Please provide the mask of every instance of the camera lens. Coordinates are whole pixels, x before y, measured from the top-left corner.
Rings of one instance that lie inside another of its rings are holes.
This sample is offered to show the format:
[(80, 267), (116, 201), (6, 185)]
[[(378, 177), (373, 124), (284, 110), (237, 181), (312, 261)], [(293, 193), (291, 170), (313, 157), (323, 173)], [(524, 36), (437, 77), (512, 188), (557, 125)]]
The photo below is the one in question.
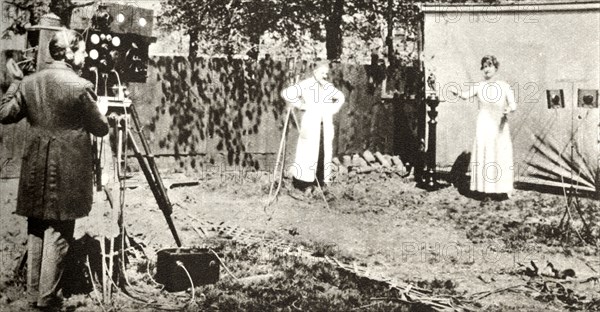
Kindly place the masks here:
[(99, 56), (99, 54), (97, 50), (96, 49), (92, 49), (89, 54), (89, 55), (92, 60), (96, 60)]
[(98, 44), (100, 41), (100, 36), (99, 38), (98, 34), (92, 34), (90, 39), (93, 44)]

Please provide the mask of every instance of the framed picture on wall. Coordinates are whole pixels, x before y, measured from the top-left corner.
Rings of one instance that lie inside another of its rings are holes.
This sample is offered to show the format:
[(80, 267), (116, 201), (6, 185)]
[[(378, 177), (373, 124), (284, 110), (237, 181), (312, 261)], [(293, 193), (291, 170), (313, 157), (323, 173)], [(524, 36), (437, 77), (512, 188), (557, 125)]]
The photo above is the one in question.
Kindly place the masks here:
[(598, 108), (598, 99), (599, 91), (596, 89), (579, 89), (578, 92), (578, 107), (587, 108)]
[(564, 93), (562, 89), (557, 89), (553, 90), (547, 90), (547, 97), (548, 109), (558, 109), (563, 108), (565, 107), (564, 100)]

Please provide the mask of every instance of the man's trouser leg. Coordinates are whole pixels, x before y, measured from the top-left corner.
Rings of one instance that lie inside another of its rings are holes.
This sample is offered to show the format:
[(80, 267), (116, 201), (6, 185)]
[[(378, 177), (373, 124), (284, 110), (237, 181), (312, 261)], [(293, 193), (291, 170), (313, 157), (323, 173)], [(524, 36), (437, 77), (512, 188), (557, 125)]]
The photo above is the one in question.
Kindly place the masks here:
[(46, 227), (45, 223), (41, 220), (33, 218), (28, 218), (28, 239), (27, 262), (27, 287), (28, 301), (33, 304), (37, 302), (39, 295), (39, 283), (42, 259), (43, 247), (43, 240), (45, 228)]
[(316, 176), (316, 180), (320, 186), (324, 186), (325, 179), (324, 172), (325, 172), (324, 167), (325, 166), (324, 161), (324, 133), (323, 124), (321, 121), (320, 128), (320, 133), (319, 148), (318, 157), (317, 168), (315, 176)]
[[(40, 267), (38, 284), (39, 294), (37, 304), (40, 308), (52, 305), (58, 302), (57, 292), (58, 292), (65, 265), (65, 261), (73, 235), (75, 221), (71, 220), (69, 221), (41, 221), (44, 230), (42, 251), (41, 256), (41, 265), (33, 262), (31, 267), (34, 271), (36, 267)], [(32, 276), (31, 285), (35, 287), (35, 270)], [(37, 242), (31, 247), (37, 247)], [(33, 257), (32, 261), (35, 261), (37, 257)]]

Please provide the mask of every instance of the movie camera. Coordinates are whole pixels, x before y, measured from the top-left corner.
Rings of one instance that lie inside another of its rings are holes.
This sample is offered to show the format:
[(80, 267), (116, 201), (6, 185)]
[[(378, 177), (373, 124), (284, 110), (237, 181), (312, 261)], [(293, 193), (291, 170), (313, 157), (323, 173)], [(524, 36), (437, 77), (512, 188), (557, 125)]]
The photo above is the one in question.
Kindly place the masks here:
[[(100, 107), (107, 107), (107, 114), (114, 130), (115, 140), (117, 148), (114, 152), (120, 180), (124, 180), (124, 152), (127, 146), (131, 147), (159, 207), (163, 213), (177, 245), (182, 246), (171, 217), (172, 205), (168, 197), (149, 145), (143, 133), (139, 116), (126, 91), (126, 83), (146, 83), (149, 45), (157, 39), (152, 37), (153, 11), (133, 6), (114, 3), (101, 3), (94, 7), (74, 10), (71, 19), (71, 28), (80, 32), (86, 42), (87, 57), (82, 72), (82, 77), (94, 82)], [(102, 185), (102, 166), (98, 156), (94, 168), (98, 187)], [(135, 137), (141, 142), (142, 150), (137, 145)], [(96, 142), (97, 151), (101, 150), (100, 143)]]
[(109, 102), (114, 105), (121, 106), (128, 103), (116, 103), (124, 101), (126, 93), (124, 84), (132, 82), (137, 83), (146, 83), (149, 45), (157, 40), (152, 36), (153, 18), (153, 11), (133, 6), (110, 3), (100, 3), (93, 13), (86, 9), (74, 10), (71, 21), (71, 28), (77, 30), (82, 33), (86, 42), (86, 47), (88, 56), (81, 76), (96, 83), (98, 96), (112, 98)]

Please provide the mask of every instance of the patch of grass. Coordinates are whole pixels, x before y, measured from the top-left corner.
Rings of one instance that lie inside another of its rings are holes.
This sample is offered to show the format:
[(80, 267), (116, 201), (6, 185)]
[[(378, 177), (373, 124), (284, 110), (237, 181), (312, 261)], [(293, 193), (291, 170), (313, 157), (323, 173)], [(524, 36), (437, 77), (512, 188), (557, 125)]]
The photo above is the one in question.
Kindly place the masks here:
[[(366, 311), (409, 311), (409, 306), (393, 302), (373, 302), (370, 298), (394, 296), (384, 284), (380, 285), (369, 280), (355, 276), (326, 263), (313, 263), (294, 256), (278, 255), (272, 250), (270, 262), (260, 262), (265, 257), (258, 248), (252, 248), (229, 242), (222, 250), (224, 262), (239, 280), (224, 275), (218, 284), (199, 287), (197, 292), (202, 300), (198, 302), (200, 309), (209, 311), (348, 311), (365, 305)], [(332, 254), (331, 246), (321, 245), (323, 248), (320, 252)], [(257, 276), (267, 276), (252, 282), (246, 282)]]
[[(596, 242), (600, 237), (600, 211), (598, 202), (590, 199), (579, 200), (578, 204), (579, 210), (573, 205), (571, 211), (572, 219), (568, 230), (564, 227), (559, 227), (566, 208), (565, 200), (559, 197), (539, 194), (535, 194), (535, 198), (520, 198), (515, 200), (510, 211), (506, 210), (505, 203), (482, 203), (478, 206), (474, 205), (468, 205), (464, 207), (455, 206), (448, 209), (448, 217), (455, 222), (457, 227), (465, 229), (467, 238), (476, 243), (483, 243), (487, 241), (499, 239), (503, 241), (508, 249), (520, 249), (532, 244), (539, 244), (549, 246), (570, 246), (579, 247)], [(577, 229), (586, 243), (582, 242), (573, 229)], [(583, 226), (582, 215), (588, 227)]]

